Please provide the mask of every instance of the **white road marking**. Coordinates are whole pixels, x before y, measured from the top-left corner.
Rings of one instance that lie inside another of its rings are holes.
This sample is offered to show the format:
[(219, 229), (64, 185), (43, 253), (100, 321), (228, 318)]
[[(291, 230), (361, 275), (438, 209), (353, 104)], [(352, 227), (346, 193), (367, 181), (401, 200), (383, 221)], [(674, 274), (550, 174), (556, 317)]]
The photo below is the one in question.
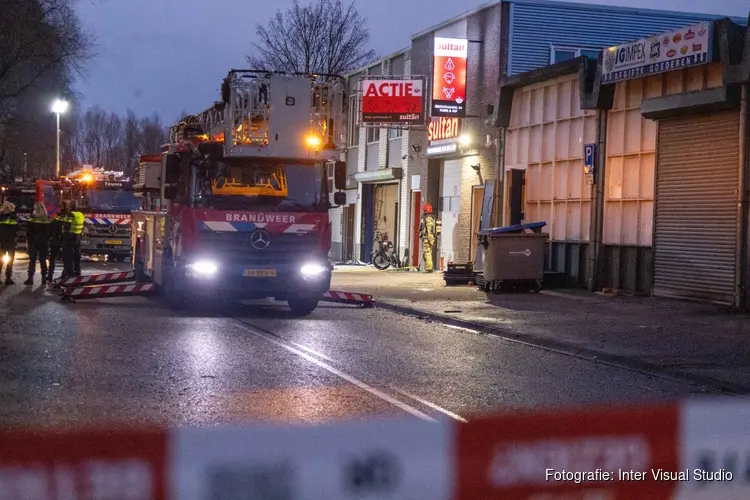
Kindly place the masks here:
[(335, 362), (335, 360), (326, 355), (319, 352), (313, 349), (303, 345), (295, 342), (291, 342), (293, 345), (314, 355), (318, 357), (326, 360), (331, 362)]
[(328, 364), (292, 346), (274, 339), (265, 334), (255, 332), (251, 325), (238, 321), (250, 334), (267, 341), (301, 357), (322, 368), (365, 391), (393, 405), (418, 418), (429, 421), (436, 421), (436, 419), (413, 407), (390, 396), (362, 381), (348, 374), (343, 372)]
[(414, 400), (422, 404), (446, 415), (456, 420), (466, 423), (469, 421), (464, 418), (446, 409), (412, 394), (405, 391), (394, 386), (390, 385), (390, 389)]

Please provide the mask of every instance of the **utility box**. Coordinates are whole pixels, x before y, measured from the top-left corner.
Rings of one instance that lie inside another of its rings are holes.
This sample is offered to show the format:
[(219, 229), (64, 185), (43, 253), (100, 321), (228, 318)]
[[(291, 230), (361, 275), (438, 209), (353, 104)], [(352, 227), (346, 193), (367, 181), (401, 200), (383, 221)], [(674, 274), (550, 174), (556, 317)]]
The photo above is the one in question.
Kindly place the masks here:
[(162, 161), (160, 156), (142, 156), (140, 160), (133, 187), (135, 192), (140, 193), (151, 190), (160, 190), (160, 181), (162, 166)]
[(480, 231), (478, 235), (479, 243), (483, 248), (482, 256), (483, 278), (479, 280), (480, 286), (485, 292), (524, 288), (537, 292), (541, 290), (544, 277), (544, 256), (548, 235), (541, 232), (541, 228), (547, 225), (545, 221), (497, 228)]

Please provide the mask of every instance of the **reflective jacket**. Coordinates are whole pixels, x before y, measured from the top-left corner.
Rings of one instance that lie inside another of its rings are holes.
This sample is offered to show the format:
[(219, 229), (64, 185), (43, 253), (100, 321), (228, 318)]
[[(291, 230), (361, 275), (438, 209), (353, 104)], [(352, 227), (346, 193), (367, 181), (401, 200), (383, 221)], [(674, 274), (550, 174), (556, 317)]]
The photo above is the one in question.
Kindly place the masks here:
[(18, 224), (17, 215), (15, 211), (10, 213), (0, 214), (0, 239), (7, 240), (11, 239), (15, 239), (16, 234), (18, 229)]
[(51, 227), (52, 225), (50, 220), (45, 218), (30, 217), (28, 220), (26, 229), (27, 239), (30, 244), (39, 247), (45, 247), (49, 243), (51, 232)]
[(78, 211), (72, 211), (70, 216), (71, 220), (70, 233), (77, 235), (81, 235), (83, 231), (84, 227), (85, 219), (84, 214)]

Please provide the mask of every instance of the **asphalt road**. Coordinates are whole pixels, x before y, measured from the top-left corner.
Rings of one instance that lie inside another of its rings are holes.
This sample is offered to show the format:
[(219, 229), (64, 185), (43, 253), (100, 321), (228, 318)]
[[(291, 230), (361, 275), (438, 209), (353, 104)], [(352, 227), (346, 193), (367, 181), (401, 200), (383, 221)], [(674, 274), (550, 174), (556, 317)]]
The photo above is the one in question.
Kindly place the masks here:
[[(174, 313), (158, 298), (135, 297), (60, 303), (56, 294), (37, 285), (25, 287), (18, 272), (17, 286), (0, 288), (0, 427), (144, 423), (206, 425), (243, 421), (321, 422), (339, 418), (358, 418), (379, 414), (410, 415), (421, 419), (448, 418), (469, 420), (478, 414), (520, 408), (578, 405), (585, 403), (640, 401), (680, 397), (698, 390), (690, 386), (649, 376), (381, 310), (324, 304), (308, 318), (293, 319), (282, 305), (241, 305), (210, 313)], [(88, 263), (86, 271), (122, 270), (122, 265)]]

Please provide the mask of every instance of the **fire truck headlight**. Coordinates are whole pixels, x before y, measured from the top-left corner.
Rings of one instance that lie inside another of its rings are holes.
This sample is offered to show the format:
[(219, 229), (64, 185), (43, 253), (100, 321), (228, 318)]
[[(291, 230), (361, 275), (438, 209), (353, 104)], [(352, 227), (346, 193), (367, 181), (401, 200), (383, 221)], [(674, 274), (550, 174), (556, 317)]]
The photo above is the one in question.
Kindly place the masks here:
[(8, 253), (6, 253), (2, 256), (2, 260), (3, 264), (8, 264), (10, 260), (10, 257)]
[(325, 273), (328, 267), (318, 264), (306, 264), (301, 267), (301, 274), (306, 278), (312, 278), (320, 276)]
[(195, 275), (201, 277), (212, 277), (216, 275), (218, 271), (218, 266), (215, 262), (208, 260), (199, 260), (192, 263), (187, 266), (190, 271)]

